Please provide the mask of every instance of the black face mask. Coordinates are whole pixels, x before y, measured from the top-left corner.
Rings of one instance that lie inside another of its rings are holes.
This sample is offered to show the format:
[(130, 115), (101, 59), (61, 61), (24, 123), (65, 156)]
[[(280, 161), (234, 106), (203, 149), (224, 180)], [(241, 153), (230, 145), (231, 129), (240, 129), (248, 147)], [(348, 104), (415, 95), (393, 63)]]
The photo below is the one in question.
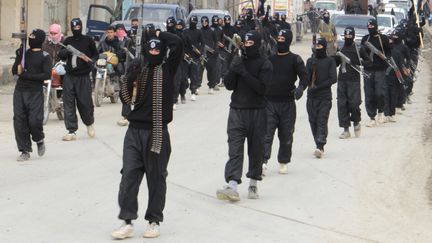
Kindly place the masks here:
[(285, 53), (289, 52), (290, 48), (290, 44), (289, 46), (286, 42), (277, 42), (277, 47), (278, 53)]
[(147, 57), (146, 55), (148, 62), (152, 65), (158, 65), (162, 63), (163, 61), (163, 55), (161, 53), (158, 55), (153, 55), (149, 53), (147, 53)]
[(401, 38), (392, 38), (393, 43), (396, 44), (400, 44), (402, 42)]
[(80, 37), (82, 34), (82, 30), (80, 29), (78, 30), (72, 29), (73, 36), (76, 37)]
[(368, 31), (371, 36), (374, 36), (378, 34), (378, 33), (377, 29), (373, 28), (368, 28)]
[(318, 58), (323, 58), (327, 56), (326, 49), (324, 48), (320, 48), (322, 49), (316, 49), (315, 51), (317, 59)]
[(254, 43), (254, 45), (246, 47), (246, 46), (242, 48), (242, 54), (248, 58), (252, 58), (260, 56), (259, 55), (259, 49)]
[(197, 23), (195, 22), (190, 22), (190, 29), (196, 29)]
[(354, 39), (352, 38), (345, 38), (344, 46), (345, 45), (346, 46), (350, 46), (354, 43)]

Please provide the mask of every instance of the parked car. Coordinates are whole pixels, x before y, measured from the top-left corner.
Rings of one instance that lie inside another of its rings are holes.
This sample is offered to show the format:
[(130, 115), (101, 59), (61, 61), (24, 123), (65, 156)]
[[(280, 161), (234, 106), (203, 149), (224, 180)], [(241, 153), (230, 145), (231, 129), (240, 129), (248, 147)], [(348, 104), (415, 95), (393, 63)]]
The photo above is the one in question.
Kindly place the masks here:
[[(100, 39), (109, 25), (115, 25), (120, 23), (124, 25), (126, 29), (130, 29), (132, 19), (136, 18), (141, 19), (141, 4), (134, 4), (128, 9), (124, 18), (120, 19), (114, 15), (114, 11), (110, 8), (104, 5), (89, 5), (87, 25), (86, 35)], [(176, 4), (167, 4), (145, 3), (143, 5), (143, 26), (152, 22), (157, 28), (164, 30), (167, 17), (173, 17), (176, 19), (186, 19), (187, 13), (185, 8)]]
[[(198, 17), (198, 21), (197, 28), (201, 28), (201, 17), (206, 16), (208, 17), (211, 22), (211, 20), (212, 16), (216, 15), (220, 18), (222, 18), (226, 15), (227, 15), (231, 16), (229, 12), (229, 11), (224, 10), (212, 9), (194, 9), (196, 10), (192, 10), (187, 18), (186, 24), (189, 26), (190, 18), (194, 15)], [(232, 25), (234, 24), (234, 20), (232, 18)], [(210, 25), (212, 24), (210, 23), (209, 23)]]
[(389, 14), (381, 14), (377, 15), (377, 22), (379, 31), (383, 34), (388, 35), (394, 30), (398, 23), (396, 16)]
[(337, 36), (338, 34), (337, 43), (338, 47), (340, 48), (343, 46), (344, 42), (344, 31), (346, 27), (353, 27), (355, 30), (355, 36), (354, 40), (357, 45), (360, 45), (361, 40), (364, 36), (368, 34), (367, 24), (370, 19), (374, 19), (376, 18), (370, 15), (339, 15), (337, 16), (336, 16), (333, 22), (336, 28)]

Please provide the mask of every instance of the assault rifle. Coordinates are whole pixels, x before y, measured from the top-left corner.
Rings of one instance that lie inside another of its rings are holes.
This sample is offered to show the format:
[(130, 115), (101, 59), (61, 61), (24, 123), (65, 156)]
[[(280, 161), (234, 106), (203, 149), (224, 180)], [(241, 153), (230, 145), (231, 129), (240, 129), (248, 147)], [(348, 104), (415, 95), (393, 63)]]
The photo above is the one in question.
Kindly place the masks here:
[(185, 53), (184, 56), (184, 60), (189, 64), (197, 64), (193, 59), (193, 58), (189, 56), (189, 55)]
[(194, 45), (192, 45), (193, 50), (198, 56), (199, 54), (200, 62), (202, 63), (206, 63), (208, 61), (204, 53), (203, 55), (200, 50)]
[(73, 55), (72, 60), (72, 66), (74, 69), (77, 65), (76, 60), (77, 62), (77, 57), (78, 57), (84, 61), (90, 63), (92, 63), (93, 62), (91, 58), (90, 58), (86, 55), (80, 51), (76, 49), (76, 48), (69, 44), (70, 45), (64, 45), (63, 43), (59, 42), (55, 44), (57, 44), (61, 45), (63, 47)]
[(393, 69), (398, 80), (402, 85), (404, 82), (404, 80), (401, 72), (399, 68), (396, 64), (393, 58), (393, 57), (388, 58), (380, 51), (374, 46), (369, 42), (367, 40), (364, 44), (371, 52), (379, 57), (384, 61)]
[(346, 64), (350, 65), (350, 66), (365, 78), (370, 78), (370, 75), (363, 71), (363, 67), (352, 64), (350, 58), (349, 58), (341, 52), (339, 51), (335, 54), (341, 58), (341, 69), (342, 73), (346, 73)]

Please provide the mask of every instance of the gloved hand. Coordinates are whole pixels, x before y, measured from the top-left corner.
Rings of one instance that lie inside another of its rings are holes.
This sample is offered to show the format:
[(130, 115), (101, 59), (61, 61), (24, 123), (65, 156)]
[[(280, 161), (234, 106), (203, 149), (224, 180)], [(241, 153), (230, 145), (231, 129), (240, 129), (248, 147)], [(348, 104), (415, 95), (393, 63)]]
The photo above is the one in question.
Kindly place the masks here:
[(232, 61), (230, 66), (230, 70), (242, 76), (245, 76), (247, 73), (247, 71), (243, 63), (243, 61), (240, 56), (235, 56)]
[(302, 97), (304, 89), (303, 86), (299, 85), (294, 91), (294, 96), (296, 100), (298, 100)]

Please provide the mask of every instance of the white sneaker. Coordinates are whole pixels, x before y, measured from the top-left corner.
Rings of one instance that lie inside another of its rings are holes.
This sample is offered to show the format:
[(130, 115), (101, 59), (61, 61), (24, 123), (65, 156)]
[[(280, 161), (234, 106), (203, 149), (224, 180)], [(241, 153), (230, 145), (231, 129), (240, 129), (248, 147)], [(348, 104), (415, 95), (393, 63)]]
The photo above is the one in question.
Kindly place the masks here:
[(395, 123), (396, 121), (396, 120), (395, 116), (388, 116), (387, 118), (389, 122)]
[(378, 113), (377, 118), (377, 122), (380, 124), (382, 124), (386, 122), (386, 120), (383, 113)]
[(146, 238), (155, 238), (159, 236), (160, 236), (160, 226), (156, 223), (152, 222), (154, 223), (149, 223), (146, 228), (143, 237)]
[(124, 224), (118, 229), (114, 230), (111, 234), (111, 236), (115, 239), (124, 239), (129, 238), (134, 236), (133, 227), (131, 224)]
[(340, 139), (347, 139), (351, 137), (349, 136), (351, 136), (349, 131), (343, 131), (339, 136)]
[(128, 121), (125, 117), (120, 118), (117, 122), (117, 125), (122, 126), (127, 126), (129, 122)]
[(361, 134), (361, 127), (360, 122), (359, 124), (354, 126), (354, 131), (356, 139), (357, 138), (359, 138)]
[(377, 125), (376, 121), (371, 119), (367, 125), (366, 123), (366, 127), (375, 127)]
[(87, 127), (87, 132), (88, 136), (92, 138), (95, 137), (95, 130), (93, 126), (94, 125), (90, 125), (88, 126)]
[(264, 163), (262, 165), (262, 176), (266, 176), (267, 172), (267, 165), (268, 164)]
[(199, 95), (199, 89), (196, 89), (196, 90), (195, 94), (198, 95)]
[(280, 163), (279, 164), (279, 173), (282, 174), (287, 174), (288, 172), (288, 164)]
[(173, 104), (173, 111), (176, 111), (177, 107), (176, 109), (176, 104)]
[(76, 134), (74, 133), (70, 133), (66, 134), (65, 136), (63, 136), (62, 140), (65, 141), (69, 141), (76, 140)]
[(196, 101), (196, 96), (197, 95), (193, 94), (191, 96), (191, 101)]
[(321, 159), (323, 155), (324, 151), (317, 148), (314, 152), (314, 156), (319, 159)]
[(214, 89), (212, 88), (210, 88), (208, 92), (208, 94), (212, 95), (213, 93), (214, 95)]
[(396, 114), (400, 115), (404, 114), (403, 113), (401, 108), (396, 108)]

